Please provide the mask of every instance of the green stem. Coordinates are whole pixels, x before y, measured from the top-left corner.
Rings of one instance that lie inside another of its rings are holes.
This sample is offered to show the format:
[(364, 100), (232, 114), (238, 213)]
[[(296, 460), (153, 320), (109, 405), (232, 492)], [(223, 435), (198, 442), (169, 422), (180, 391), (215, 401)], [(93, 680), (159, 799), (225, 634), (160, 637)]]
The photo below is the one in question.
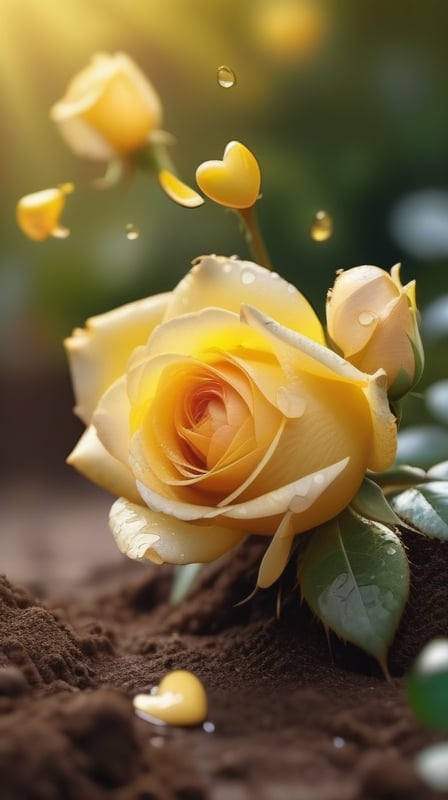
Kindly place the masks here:
[(237, 210), (244, 223), (245, 227), (246, 239), (252, 255), (255, 261), (262, 266), (272, 270), (273, 268), (264, 240), (261, 233), (256, 212), (255, 205), (247, 208)]

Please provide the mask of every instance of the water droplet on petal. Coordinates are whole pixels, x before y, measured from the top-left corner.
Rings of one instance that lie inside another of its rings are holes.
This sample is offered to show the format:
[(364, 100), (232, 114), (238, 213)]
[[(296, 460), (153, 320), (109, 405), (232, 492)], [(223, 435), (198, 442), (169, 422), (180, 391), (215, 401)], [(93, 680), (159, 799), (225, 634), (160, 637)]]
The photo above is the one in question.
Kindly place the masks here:
[(226, 273), (230, 273), (232, 270), (232, 264), (227, 261), (226, 261), (223, 266), (223, 272)]
[(322, 485), (325, 481), (325, 476), (320, 473), (316, 473), (313, 478), (314, 482), (318, 485)]
[(233, 70), (229, 66), (225, 65), (218, 66), (217, 74), (217, 78), (219, 86), (226, 89), (232, 88), (236, 83), (236, 76)]
[(330, 215), (325, 210), (319, 210), (316, 214), (310, 230), (310, 234), (312, 241), (321, 242), (328, 240), (333, 234), (333, 221)]
[(252, 270), (245, 268), (241, 273), (241, 281), (244, 285), (248, 285), (253, 284), (256, 278), (255, 274)]
[(295, 286), (293, 284), (289, 283), (287, 287), (287, 289), (288, 293), (292, 294), (296, 292), (297, 290)]
[(391, 546), (390, 546), (386, 548), (386, 553), (389, 555), (394, 555), (396, 552), (396, 548)]
[(366, 327), (372, 324), (376, 319), (376, 315), (372, 312), (368, 311), (364, 311), (359, 313), (358, 317), (358, 321), (360, 325)]
[(139, 238), (140, 232), (138, 228), (133, 224), (129, 222), (126, 226), (126, 238), (129, 240), (135, 240)]

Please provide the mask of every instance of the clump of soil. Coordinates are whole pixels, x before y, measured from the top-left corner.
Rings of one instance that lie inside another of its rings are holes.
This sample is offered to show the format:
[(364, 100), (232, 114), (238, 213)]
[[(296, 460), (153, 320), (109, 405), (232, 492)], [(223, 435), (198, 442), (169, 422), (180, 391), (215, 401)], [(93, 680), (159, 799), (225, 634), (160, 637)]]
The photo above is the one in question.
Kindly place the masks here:
[[(195, 590), (178, 606), (169, 605), (170, 568), (137, 565), (135, 572), (121, 567), (107, 577), (90, 576), (75, 597), (38, 599), (3, 579), (0, 584), (0, 783), (2, 800), (247, 800), (283, 800), (287, 798), (318, 800), (430, 800), (441, 796), (422, 785), (413, 768), (414, 753), (437, 737), (419, 725), (407, 707), (403, 678), (418, 650), (434, 635), (448, 635), (448, 546), (409, 534), (406, 538), (412, 570), (412, 595), (389, 658), (392, 680), (387, 682), (372, 659), (326, 634), (300, 600), (292, 569), (283, 582), (280, 603), (277, 588), (258, 593), (246, 603), (235, 605), (251, 593), (264, 543), (251, 542), (204, 569)], [(211, 726), (186, 729), (154, 726), (134, 716), (132, 694), (150, 690), (170, 669), (189, 668), (201, 678), (208, 692)]]

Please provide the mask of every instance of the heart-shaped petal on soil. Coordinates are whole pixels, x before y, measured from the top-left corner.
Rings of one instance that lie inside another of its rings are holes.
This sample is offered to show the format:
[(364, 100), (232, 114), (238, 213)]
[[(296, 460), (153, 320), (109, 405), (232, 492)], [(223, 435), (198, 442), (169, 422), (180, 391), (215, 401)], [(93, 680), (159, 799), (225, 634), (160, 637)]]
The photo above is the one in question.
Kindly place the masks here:
[(180, 726), (191, 726), (203, 723), (207, 715), (208, 706), (207, 697), (203, 685), (194, 674), (186, 670), (176, 670), (166, 675), (152, 694), (139, 694), (134, 697), (133, 704), (136, 711), (153, 718), (157, 722)]
[(236, 141), (232, 141), (226, 146), (222, 162), (218, 160), (204, 162), (196, 170), (196, 180), (201, 190), (212, 200), (222, 205), (232, 208), (241, 209), (248, 208), (254, 205), (259, 195), (261, 179), (260, 169), (256, 158), (246, 146)]

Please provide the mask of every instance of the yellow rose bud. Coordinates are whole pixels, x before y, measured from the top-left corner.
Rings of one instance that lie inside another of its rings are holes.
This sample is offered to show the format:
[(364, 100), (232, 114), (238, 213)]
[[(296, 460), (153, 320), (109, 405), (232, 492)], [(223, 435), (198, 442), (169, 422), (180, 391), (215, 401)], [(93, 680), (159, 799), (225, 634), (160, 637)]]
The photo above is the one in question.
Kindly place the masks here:
[(161, 123), (162, 111), (160, 100), (155, 90), (143, 73), (129, 57), (122, 53), (110, 55), (100, 53), (94, 56), (90, 64), (72, 79), (63, 98), (52, 107), (51, 116), (58, 126), (62, 135), (71, 149), (78, 155), (97, 160), (108, 160), (129, 155), (142, 147)]
[(325, 346), (323, 328), (307, 300), (290, 283), (254, 263), (210, 256), (199, 259), (173, 292), (133, 304), (91, 320), (85, 330), (77, 330), (67, 342), (78, 412), (89, 427), (68, 460), (84, 474), (120, 497), (111, 508), (110, 527), (121, 550), (133, 558), (178, 564), (211, 561), (253, 533), (268, 536), (269, 544), (259, 570), (258, 583), (262, 588), (277, 580), (288, 559), (295, 536), (337, 515), (354, 497), (367, 469), (382, 470), (393, 464), (396, 448), (396, 424), (388, 403), (385, 373), (364, 374)]
[(16, 209), (16, 218), (19, 227), (26, 236), (35, 241), (43, 241), (49, 237), (66, 238), (69, 234), (69, 230), (60, 225), (60, 218), (65, 207), (66, 195), (74, 190), (73, 184), (67, 183), (57, 188), (53, 188), (40, 191), (24, 196), (18, 201)]
[(392, 267), (391, 274), (376, 266), (359, 266), (339, 273), (333, 286), (328, 295), (326, 310), (328, 331), (331, 341), (347, 360), (361, 370), (370, 374), (381, 368), (386, 372), (390, 399), (398, 399), (411, 390), (420, 378), (423, 366), (423, 352), (418, 326), (414, 280), (402, 287), (400, 279), (400, 264)]
[(217, 203), (230, 208), (243, 209), (252, 207), (257, 200), (260, 191), (261, 175), (259, 166), (255, 157), (247, 147), (239, 142), (233, 141), (227, 144), (222, 161), (217, 160), (204, 162), (197, 168), (196, 175), (197, 182), (204, 194)]

